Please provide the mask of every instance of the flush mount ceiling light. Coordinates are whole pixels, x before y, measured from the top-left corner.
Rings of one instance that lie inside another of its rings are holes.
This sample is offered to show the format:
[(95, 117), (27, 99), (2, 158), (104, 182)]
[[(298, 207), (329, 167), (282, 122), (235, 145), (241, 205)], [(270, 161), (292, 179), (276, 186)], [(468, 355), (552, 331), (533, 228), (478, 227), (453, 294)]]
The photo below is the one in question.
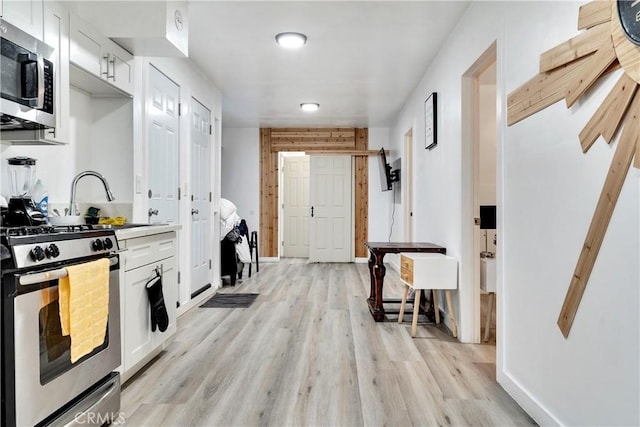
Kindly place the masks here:
[(311, 112), (318, 111), (319, 109), (319, 104), (317, 103), (301, 103), (300, 106), (301, 110), (305, 111), (306, 112)]
[(306, 43), (307, 39), (306, 35), (301, 33), (291, 32), (284, 32), (276, 35), (275, 38), (277, 43), (281, 46), (287, 48), (298, 48), (302, 46)]

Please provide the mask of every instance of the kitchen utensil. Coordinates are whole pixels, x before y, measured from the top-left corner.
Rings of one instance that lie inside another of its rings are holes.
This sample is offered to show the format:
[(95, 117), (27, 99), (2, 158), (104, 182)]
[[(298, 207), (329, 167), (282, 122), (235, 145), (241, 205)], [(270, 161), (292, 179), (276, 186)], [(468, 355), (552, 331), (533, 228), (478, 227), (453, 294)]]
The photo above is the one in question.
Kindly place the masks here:
[(63, 226), (80, 225), (85, 223), (84, 218), (79, 215), (71, 216), (73, 215), (67, 215), (63, 216), (55, 216), (49, 217), (50, 224), (54, 226)]
[(12, 197), (23, 197), (28, 195), (35, 181), (36, 167), (35, 169), (36, 159), (21, 156), (7, 159), (8, 163), (8, 167)]

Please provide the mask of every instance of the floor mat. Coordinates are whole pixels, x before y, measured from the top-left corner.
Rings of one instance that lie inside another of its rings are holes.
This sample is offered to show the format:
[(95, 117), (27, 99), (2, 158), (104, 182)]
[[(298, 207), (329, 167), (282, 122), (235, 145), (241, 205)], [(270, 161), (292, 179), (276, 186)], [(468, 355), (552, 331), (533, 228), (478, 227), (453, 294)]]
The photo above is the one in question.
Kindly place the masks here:
[(235, 293), (231, 294), (217, 293), (203, 304), (199, 307), (206, 308), (247, 308), (253, 303), (259, 294), (257, 293)]

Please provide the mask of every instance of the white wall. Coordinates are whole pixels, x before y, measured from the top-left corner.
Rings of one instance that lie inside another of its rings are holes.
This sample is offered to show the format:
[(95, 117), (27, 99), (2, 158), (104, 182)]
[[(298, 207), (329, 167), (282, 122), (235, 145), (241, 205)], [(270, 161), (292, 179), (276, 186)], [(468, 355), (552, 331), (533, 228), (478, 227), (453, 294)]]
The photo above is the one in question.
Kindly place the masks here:
[[(391, 224), (391, 215), (393, 207), (393, 191), (381, 192), (381, 166), (378, 156), (369, 156), (368, 164), (369, 172), (368, 176), (369, 192), (368, 219), (368, 240), (385, 242), (389, 240), (389, 236)], [(383, 147), (391, 152), (388, 159), (389, 163), (399, 156), (398, 146), (394, 146), (389, 137), (389, 129), (385, 128), (369, 128), (369, 150), (377, 150)], [(403, 214), (396, 210), (396, 220)], [(394, 227), (394, 236), (398, 227)]]
[(70, 136), (69, 143), (61, 146), (55, 145), (2, 145), (2, 163), (3, 177), (2, 194), (6, 194), (6, 159), (15, 156), (28, 156), (36, 159), (37, 175), (49, 192), (49, 204), (61, 210), (69, 204), (71, 184), (76, 174), (85, 170), (94, 170), (105, 176), (116, 199), (113, 203), (107, 202), (103, 185), (94, 177), (83, 178), (77, 185), (77, 200), (81, 206), (81, 213), (84, 214), (88, 205), (104, 208), (103, 216), (129, 215), (131, 211), (133, 178), (132, 173), (133, 131), (132, 102), (131, 98), (93, 98), (84, 92), (71, 87), (70, 92)]
[[(568, 340), (559, 332), (556, 321), (615, 148), (600, 141), (585, 155), (581, 153), (577, 135), (617, 79), (619, 72), (610, 75), (570, 110), (561, 102), (507, 129), (505, 123), (506, 94), (537, 74), (539, 54), (577, 34), (576, 27), (579, 3), (559, 2), (472, 2), (398, 117), (389, 137), (398, 142), (414, 122), (415, 182), (420, 191), (415, 201), (416, 238), (444, 245), (451, 256), (460, 257), (462, 237), (461, 232), (461, 77), (490, 45), (497, 40), (497, 88), (499, 104), (497, 199), (499, 236), (498, 255), (498, 380), (541, 425), (639, 425), (640, 377), (640, 317), (638, 308), (640, 275), (638, 264), (640, 257), (640, 175), (637, 169), (629, 173)], [(438, 92), (438, 148), (424, 151), (423, 102), (432, 91)]]
[(223, 128), (222, 161), (221, 195), (235, 204), (238, 209), (238, 215), (246, 220), (250, 231), (259, 231), (260, 171), (259, 161), (260, 157), (259, 128)]

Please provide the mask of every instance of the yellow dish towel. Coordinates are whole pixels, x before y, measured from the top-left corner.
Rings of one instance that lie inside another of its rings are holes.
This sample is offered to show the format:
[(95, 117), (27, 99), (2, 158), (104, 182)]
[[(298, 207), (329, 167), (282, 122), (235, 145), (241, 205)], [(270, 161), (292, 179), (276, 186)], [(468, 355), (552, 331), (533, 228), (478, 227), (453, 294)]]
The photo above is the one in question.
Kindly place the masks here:
[(71, 362), (73, 363), (99, 346), (103, 344), (107, 326), (109, 306), (109, 260), (106, 258), (65, 268), (69, 276), (59, 279), (59, 296), (60, 318), (63, 335), (69, 335), (71, 339)]

